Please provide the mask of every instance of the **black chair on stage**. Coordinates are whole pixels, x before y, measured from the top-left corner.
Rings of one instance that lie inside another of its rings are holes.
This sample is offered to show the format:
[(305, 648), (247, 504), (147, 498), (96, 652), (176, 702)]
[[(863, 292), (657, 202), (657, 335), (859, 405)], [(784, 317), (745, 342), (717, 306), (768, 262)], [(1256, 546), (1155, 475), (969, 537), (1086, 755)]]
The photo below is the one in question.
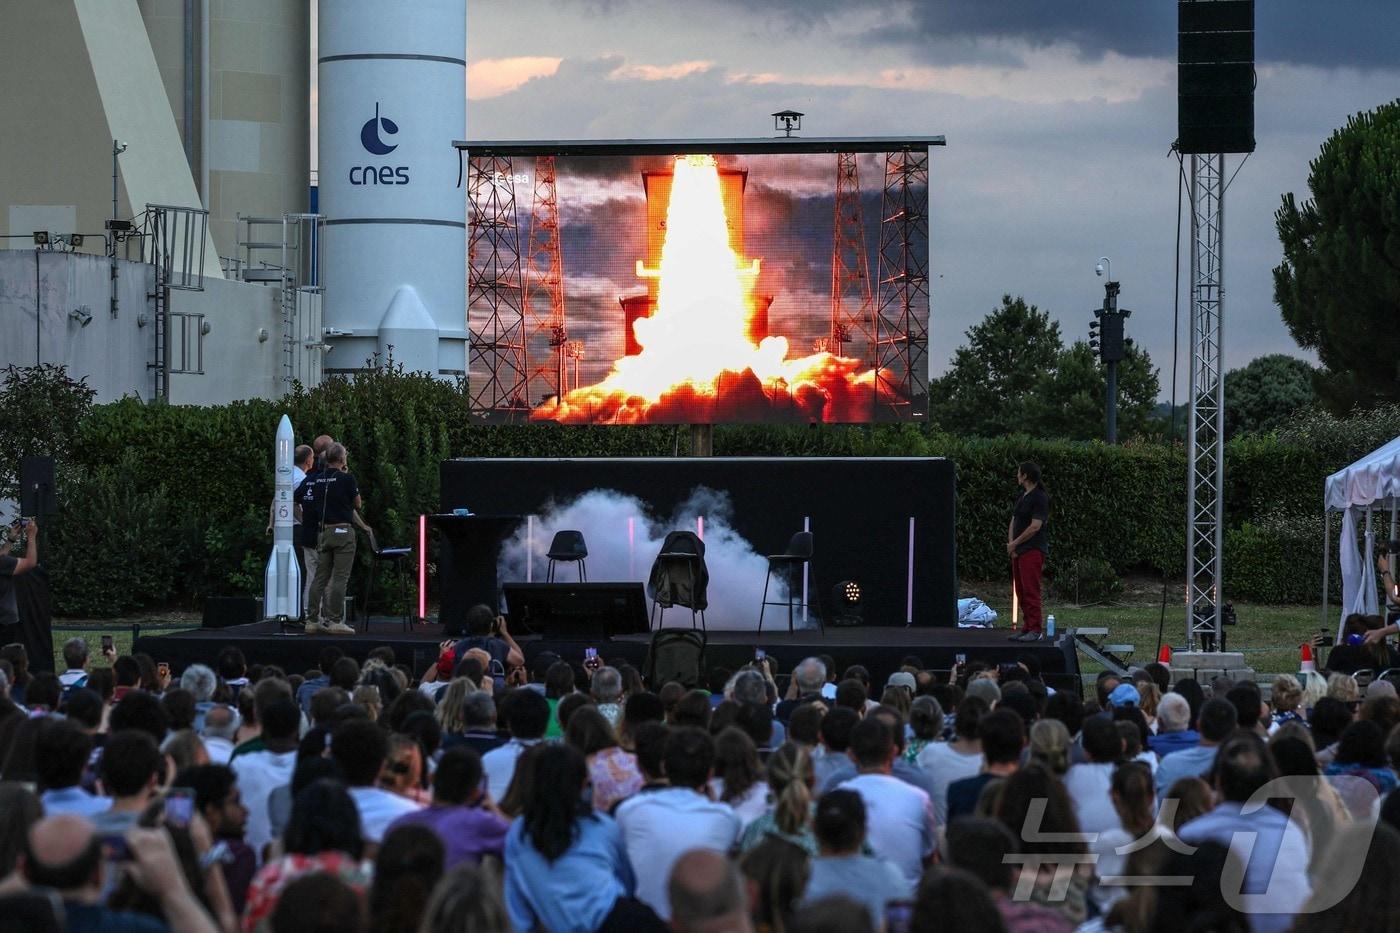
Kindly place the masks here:
[(705, 543), (692, 531), (673, 531), (668, 534), (650, 572), (647, 592), (653, 599), (651, 618), (654, 628), (664, 628), (664, 609), (679, 606), (692, 610), (692, 630), (698, 614), (701, 629), (705, 630), (704, 612), (707, 607), (708, 570), (704, 559)]
[[(802, 570), (810, 566), (814, 551), (813, 533), (801, 530), (792, 536), (784, 553), (767, 555), (768, 565), (757, 631), (762, 631), (765, 610), (768, 605), (787, 605), (788, 627), (790, 633), (794, 631), (794, 607), (802, 605), (801, 580)], [(775, 574), (785, 588), (787, 598), (783, 601), (769, 601), (767, 597), (770, 584)], [(818, 613), (818, 620), (824, 635), (824, 623)]]
[(405, 601), (405, 609), (402, 619), (404, 630), (410, 632), (413, 622), (411, 603), (409, 599), (409, 579), (408, 568), (413, 552), (412, 547), (396, 547), (380, 548), (374, 533), (371, 529), (368, 533), (371, 553), (371, 563), (366, 578), (363, 602), (364, 606), (362, 618), (365, 632), (368, 631), (370, 616), (370, 601), (375, 579), (382, 564), (388, 563), (397, 574), (400, 584), (400, 591)]
[(564, 530), (556, 533), (553, 538), (548, 553), (547, 582), (555, 582), (555, 564), (562, 562), (577, 562), (580, 582), (587, 582), (586, 567), (587, 547), (583, 534), (576, 530)]

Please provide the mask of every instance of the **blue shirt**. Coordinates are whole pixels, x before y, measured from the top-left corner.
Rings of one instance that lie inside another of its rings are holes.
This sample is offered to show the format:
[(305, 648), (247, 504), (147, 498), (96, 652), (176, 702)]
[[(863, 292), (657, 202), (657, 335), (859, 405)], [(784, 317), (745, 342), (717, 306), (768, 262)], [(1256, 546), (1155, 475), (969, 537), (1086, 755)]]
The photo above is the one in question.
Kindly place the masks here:
[(1175, 752), (1198, 746), (1200, 741), (1199, 733), (1194, 730), (1171, 731), (1148, 736), (1148, 748), (1162, 758)]
[(1159, 801), (1164, 798), (1167, 792), (1176, 781), (1188, 777), (1203, 777), (1212, 767), (1218, 750), (1216, 746), (1207, 746), (1199, 745), (1170, 753), (1162, 758), (1155, 774), (1155, 783)]
[(61, 814), (69, 814), (88, 817), (107, 812), (111, 806), (111, 798), (94, 795), (78, 786), (45, 791), (40, 798), (46, 817)]
[(1243, 804), (1228, 801), (1180, 827), (1180, 840), (1193, 846), (1211, 841), (1238, 849), (1240, 855), (1248, 853), (1249, 859), (1240, 893), (1253, 933), (1282, 933), (1290, 928), (1294, 917), (1312, 895), (1308, 874), (1309, 850), (1304, 833), (1280, 811), (1268, 806), (1261, 806), (1246, 814)]
[(599, 814), (581, 818), (577, 823), (578, 834), (572, 846), (554, 862), (548, 862), (525, 836), (523, 818), (514, 819), (506, 838), (504, 894), (512, 925), (519, 931), (546, 929), (556, 933), (596, 930), (604, 922), (619, 898), (631, 895), (634, 880), (618, 827), (611, 817)]

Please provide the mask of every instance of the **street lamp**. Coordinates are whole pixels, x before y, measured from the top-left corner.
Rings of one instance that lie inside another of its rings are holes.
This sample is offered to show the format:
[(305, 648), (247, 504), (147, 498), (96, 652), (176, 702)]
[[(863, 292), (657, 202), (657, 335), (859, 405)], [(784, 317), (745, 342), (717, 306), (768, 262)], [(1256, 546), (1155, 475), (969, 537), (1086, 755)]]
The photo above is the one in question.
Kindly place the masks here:
[(1093, 310), (1094, 320), (1090, 325), (1090, 347), (1097, 350), (1100, 358), (1106, 365), (1106, 439), (1109, 444), (1115, 444), (1117, 440), (1117, 378), (1118, 364), (1125, 356), (1124, 320), (1131, 315), (1131, 311), (1117, 308), (1117, 300), (1120, 290), (1120, 283), (1112, 279), (1109, 257), (1100, 257), (1095, 268), (1096, 276), (1105, 277), (1105, 295), (1102, 306)]

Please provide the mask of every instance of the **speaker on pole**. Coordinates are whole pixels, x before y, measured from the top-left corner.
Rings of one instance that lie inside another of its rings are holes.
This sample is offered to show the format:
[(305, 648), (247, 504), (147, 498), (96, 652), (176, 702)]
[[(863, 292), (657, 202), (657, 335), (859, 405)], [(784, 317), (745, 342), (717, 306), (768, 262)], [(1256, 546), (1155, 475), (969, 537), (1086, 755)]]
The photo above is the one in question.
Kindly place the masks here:
[(54, 458), (50, 456), (23, 456), (20, 465), (20, 511), (23, 516), (39, 518), (55, 515), (58, 511), (55, 484)]
[(1178, 113), (1178, 150), (1183, 153), (1247, 153), (1255, 150), (1254, 125), (1254, 92), (1256, 80), (1254, 66), (1254, 0), (1179, 0)]

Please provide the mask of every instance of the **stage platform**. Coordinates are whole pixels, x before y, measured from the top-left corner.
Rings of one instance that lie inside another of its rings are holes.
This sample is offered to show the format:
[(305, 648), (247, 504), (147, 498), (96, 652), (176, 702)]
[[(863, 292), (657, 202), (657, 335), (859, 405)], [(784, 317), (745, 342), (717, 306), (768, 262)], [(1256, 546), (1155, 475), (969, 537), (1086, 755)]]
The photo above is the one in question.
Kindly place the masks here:
[[(779, 683), (804, 656), (831, 654), (839, 671), (854, 663), (868, 667), (875, 683), (880, 686), (906, 655), (917, 655), (927, 669), (948, 670), (959, 654), (994, 663), (1013, 662), (1019, 654), (1032, 654), (1041, 664), (1046, 682), (1057, 689), (1079, 689), (1081, 684), (1077, 652), (1070, 636), (1027, 644), (1008, 641), (1011, 631), (930, 627), (851, 627), (820, 630), (720, 631), (708, 632), (705, 666), (734, 669), (751, 660), (759, 647), (776, 660)], [(274, 621), (140, 637), (133, 648), (180, 670), (194, 662), (212, 665), (220, 649), (230, 645), (240, 648), (250, 664), (275, 664), (294, 674), (315, 667), (320, 649), (331, 642), (361, 661), (377, 646), (392, 646), (399, 663), (409, 664), (419, 674), (436, 660), (443, 635), (440, 624), (417, 625), (407, 632), (399, 620), (374, 619), (366, 632), (361, 622), (354, 636), (305, 635), (298, 626), (282, 634)], [(581, 664), (585, 647), (597, 647), (606, 661), (623, 660), (642, 669), (651, 636), (639, 633), (606, 639), (575, 639), (516, 636), (529, 661), (542, 650), (552, 650), (573, 664)]]

